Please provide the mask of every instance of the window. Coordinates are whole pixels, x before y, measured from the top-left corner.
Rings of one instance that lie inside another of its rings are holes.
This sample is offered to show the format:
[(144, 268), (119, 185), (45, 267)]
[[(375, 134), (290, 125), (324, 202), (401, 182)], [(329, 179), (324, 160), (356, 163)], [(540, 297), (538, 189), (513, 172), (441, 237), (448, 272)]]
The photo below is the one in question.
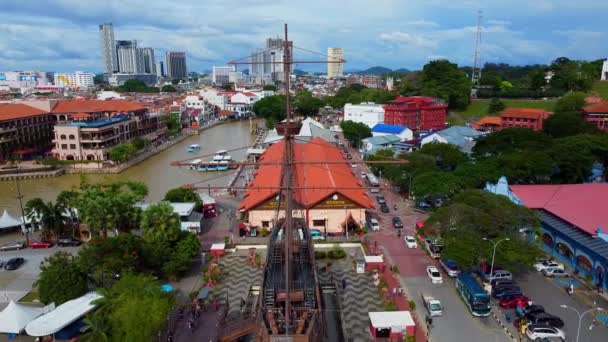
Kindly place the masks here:
[(263, 228), (267, 228), (269, 227), (269, 223), (271, 222), (267, 221), (262, 221), (262, 226)]
[(325, 227), (325, 221), (324, 219), (322, 220), (313, 220), (313, 227)]
[(67, 144), (61, 144), (61, 149), (67, 149)]
[(69, 138), (70, 140), (74, 140), (75, 138), (75, 136), (71, 134), (70, 133)]
[(70, 144), (70, 149), (76, 149), (76, 145), (74, 144)]
[(66, 135), (62, 134), (61, 136), (60, 134), (60, 139), (66, 139)]

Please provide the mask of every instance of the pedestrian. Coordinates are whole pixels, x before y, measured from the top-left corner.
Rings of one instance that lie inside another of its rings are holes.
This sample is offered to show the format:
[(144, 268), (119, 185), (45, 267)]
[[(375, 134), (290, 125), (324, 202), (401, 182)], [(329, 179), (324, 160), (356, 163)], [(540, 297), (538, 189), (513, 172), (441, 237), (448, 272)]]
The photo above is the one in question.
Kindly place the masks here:
[(342, 281), (342, 285), (343, 291), (346, 287), (346, 278), (343, 278)]
[(568, 290), (568, 294), (572, 296), (574, 293), (574, 287), (572, 283), (570, 283)]
[(397, 293), (397, 289), (395, 286), (393, 289), (393, 300), (395, 300)]
[(190, 335), (194, 334), (193, 333), (194, 325), (193, 327), (193, 322), (190, 320), (187, 325), (189, 330)]
[(173, 334), (171, 330), (169, 330), (167, 334), (167, 336), (166, 341), (169, 342), (173, 342)]
[(184, 316), (183, 308), (181, 306), (178, 310), (178, 319), (179, 321), (183, 320)]
[(398, 291), (399, 295), (399, 296), (403, 296), (403, 289), (400, 287)]
[(219, 301), (216, 299), (215, 298), (213, 304), (216, 311), (218, 311), (219, 307)]

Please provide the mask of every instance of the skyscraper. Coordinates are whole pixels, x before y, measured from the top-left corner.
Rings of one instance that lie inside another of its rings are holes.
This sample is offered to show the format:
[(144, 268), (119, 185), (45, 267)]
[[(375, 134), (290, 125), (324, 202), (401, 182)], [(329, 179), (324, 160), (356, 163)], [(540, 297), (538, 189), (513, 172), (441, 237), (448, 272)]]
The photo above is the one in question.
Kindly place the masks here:
[(187, 69), (185, 52), (171, 52), (167, 51), (166, 54), (166, 72), (168, 77), (174, 79), (183, 79), (187, 78)]
[(115, 42), (114, 37), (113, 27), (112, 23), (105, 23), (99, 26), (101, 44), (101, 48), (102, 56), (106, 77), (111, 76), (114, 72), (118, 71), (117, 55)]
[(159, 77), (164, 77), (165, 75), (164, 62), (162, 61), (160, 61), (156, 63), (156, 75)]
[(137, 40), (128, 41), (120, 40), (116, 42), (116, 47), (118, 59), (118, 70), (122, 73), (137, 74), (141, 74), (145, 73), (145, 69), (144, 48), (137, 48)]
[(328, 48), (328, 59), (327, 70), (327, 78), (334, 78), (343, 77), (343, 69), (344, 63), (334, 63), (339, 60), (343, 60), (344, 56), (344, 52), (342, 48)]
[(156, 68), (154, 54), (154, 49), (150, 48), (142, 48), (143, 54), (144, 69), (144, 73), (151, 74), (156, 74)]
[[(264, 50), (260, 48), (252, 50), (251, 62), (258, 64), (253, 64), (250, 68), (250, 74), (259, 78), (266, 79), (271, 79), (277, 81), (284, 81), (283, 62), (285, 53), (284, 44), (284, 40), (279, 38), (267, 38)], [(293, 57), (293, 48), (292, 43), (290, 40), (289, 45)]]

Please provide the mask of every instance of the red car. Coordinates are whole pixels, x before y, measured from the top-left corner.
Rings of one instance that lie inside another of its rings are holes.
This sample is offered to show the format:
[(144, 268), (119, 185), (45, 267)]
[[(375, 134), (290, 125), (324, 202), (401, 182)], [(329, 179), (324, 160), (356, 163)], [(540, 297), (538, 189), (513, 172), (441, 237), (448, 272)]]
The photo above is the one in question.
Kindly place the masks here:
[(529, 298), (523, 295), (515, 295), (511, 296), (508, 296), (504, 297), (499, 300), (499, 306), (503, 308), (515, 308), (519, 302), (523, 302), (523, 307), (527, 306), (529, 302)]
[(38, 240), (30, 240), (28, 246), (28, 247), (33, 249), (42, 248), (49, 248), (53, 246), (52, 243)]

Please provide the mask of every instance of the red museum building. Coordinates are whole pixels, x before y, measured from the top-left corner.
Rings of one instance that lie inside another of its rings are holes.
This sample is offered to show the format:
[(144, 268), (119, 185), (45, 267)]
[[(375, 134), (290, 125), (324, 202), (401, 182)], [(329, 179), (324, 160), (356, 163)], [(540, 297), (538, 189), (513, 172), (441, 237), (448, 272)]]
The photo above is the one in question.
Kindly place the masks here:
[(446, 128), (446, 119), (448, 106), (443, 100), (424, 96), (410, 96), (408, 97), (400, 96), (395, 99), (387, 102), (384, 108), (385, 112), (384, 119), (385, 124), (405, 126), (413, 130), (442, 130)]

